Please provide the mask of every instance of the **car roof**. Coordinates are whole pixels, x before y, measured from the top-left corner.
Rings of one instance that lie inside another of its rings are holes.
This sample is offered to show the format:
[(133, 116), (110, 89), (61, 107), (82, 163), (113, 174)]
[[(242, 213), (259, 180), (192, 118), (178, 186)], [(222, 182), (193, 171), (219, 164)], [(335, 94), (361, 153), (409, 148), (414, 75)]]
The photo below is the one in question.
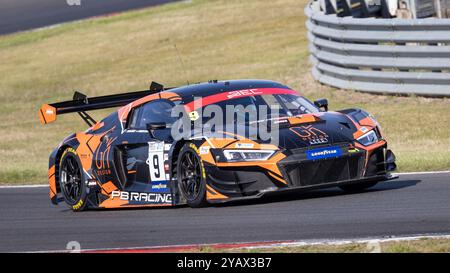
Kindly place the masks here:
[(290, 88), (279, 83), (273, 81), (263, 80), (230, 80), (228, 81), (210, 81), (206, 83), (201, 83), (189, 85), (172, 89), (169, 91), (178, 94), (182, 98), (184, 102), (188, 102), (192, 101), (196, 97), (205, 97), (225, 92), (229, 92), (233, 91), (249, 89), (266, 88), (273, 88), (290, 89)]

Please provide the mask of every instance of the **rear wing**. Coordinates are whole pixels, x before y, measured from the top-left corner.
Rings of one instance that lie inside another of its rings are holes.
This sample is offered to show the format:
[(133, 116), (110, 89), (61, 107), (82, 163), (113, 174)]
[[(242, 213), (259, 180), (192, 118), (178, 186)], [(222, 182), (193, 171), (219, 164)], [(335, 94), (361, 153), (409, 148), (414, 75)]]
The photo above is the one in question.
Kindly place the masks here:
[(48, 104), (43, 104), (39, 110), (39, 117), (42, 124), (47, 124), (55, 121), (58, 115), (70, 113), (78, 113), (86, 123), (90, 126), (96, 123), (94, 119), (87, 114), (86, 111), (97, 110), (117, 107), (124, 106), (136, 100), (152, 94), (158, 93), (162, 91), (172, 89), (170, 88), (165, 89), (164, 86), (153, 81), (149, 90), (124, 93), (119, 94), (95, 97), (88, 97), (81, 93), (76, 91), (73, 96), (73, 100)]

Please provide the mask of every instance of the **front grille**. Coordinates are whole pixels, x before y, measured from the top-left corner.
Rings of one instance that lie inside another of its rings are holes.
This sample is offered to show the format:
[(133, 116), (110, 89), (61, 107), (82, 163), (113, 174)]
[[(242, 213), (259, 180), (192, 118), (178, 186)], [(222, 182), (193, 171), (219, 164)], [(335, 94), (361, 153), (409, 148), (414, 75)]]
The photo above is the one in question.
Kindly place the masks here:
[(355, 154), (350, 154), (337, 158), (312, 161), (303, 161), (294, 163), (290, 163), (283, 166), (284, 170), (288, 177), (290, 182), (294, 186), (308, 186), (354, 179), (360, 178), (362, 175), (362, 171), (364, 163), (364, 158), (362, 153)]

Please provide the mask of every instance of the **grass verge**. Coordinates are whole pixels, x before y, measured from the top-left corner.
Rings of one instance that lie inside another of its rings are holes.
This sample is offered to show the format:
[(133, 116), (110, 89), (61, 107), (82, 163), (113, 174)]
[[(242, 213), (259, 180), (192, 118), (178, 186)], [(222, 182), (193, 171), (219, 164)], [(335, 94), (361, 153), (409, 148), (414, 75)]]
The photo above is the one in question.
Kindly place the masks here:
[[(374, 95), (332, 89), (315, 83), (309, 74), (308, 53), (303, 10), (306, 0), (243, 1), (235, 0), (195, 0), (124, 13), (116, 16), (91, 19), (62, 25), (51, 28), (0, 37), (0, 153), (3, 159), (0, 165), (0, 184), (29, 183), (46, 183), (48, 154), (69, 133), (86, 129), (81, 120), (75, 115), (61, 116), (56, 123), (43, 127), (38, 122), (37, 111), (41, 104), (70, 98), (74, 89), (80, 90), (90, 95), (101, 95), (143, 89), (152, 79), (170, 86), (184, 85), (186, 81), (197, 82), (218, 79), (258, 78), (275, 80), (295, 88), (312, 99), (326, 97), (330, 98), (331, 108), (360, 107), (368, 110), (376, 116), (383, 127), (392, 149), (396, 152), (400, 171), (425, 171), (450, 169), (450, 100)], [(179, 51), (185, 65), (185, 70), (177, 55), (175, 45)], [(92, 115), (99, 118), (108, 112), (101, 111)]]
[(450, 238), (424, 238), (422, 239), (398, 241), (392, 241), (382, 242), (378, 244), (373, 242), (369, 243), (354, 243), (332, 244), (323, 244), (299, 246), (287, 247), (261, 248), (241, 249), (215, 249), (208, 247), (201, 248), (192, 252), (205, 253), (450, 253)]

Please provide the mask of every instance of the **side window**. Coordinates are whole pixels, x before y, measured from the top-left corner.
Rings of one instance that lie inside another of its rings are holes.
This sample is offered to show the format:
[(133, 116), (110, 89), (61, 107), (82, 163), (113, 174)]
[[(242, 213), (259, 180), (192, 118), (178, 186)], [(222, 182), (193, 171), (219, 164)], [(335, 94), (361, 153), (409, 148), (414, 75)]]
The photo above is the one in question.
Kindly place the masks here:
[(297, 115), (314, 113), (318, 112), (318, 109), (311, 103), (304, 98), (299, 96), (289, 95), (279, 95), (278, 97), (284, 105), (293, 115)]
[(128, 127), (134, 129), (146, 129), (146, 125), (149, 123), (154, 123), (163, 122), (169, 125), (173, 124), (177, 118), (171, 118), (172, 110), (175, 105), (172, 101), (168, 100), (155, 100), (138, 107), (133, 110), (132, 115), (129, 122), (130, 122)]
[(127, 128), (132, 129), (136, 129), (136, 127), (140, 111), (142, 107), (140, 106), (133, 109), (132, 110), (130, 115), (128, 119), (128, 124)]
[(267, 117), (260, 117), (259, 119), (282, 117), (290, 116), (293, 115), (280, 105), (280, 101), (273, 95), (263, 95), (259, 98), (263, 100), (260, 104), (268, 106), (268, 110)]

